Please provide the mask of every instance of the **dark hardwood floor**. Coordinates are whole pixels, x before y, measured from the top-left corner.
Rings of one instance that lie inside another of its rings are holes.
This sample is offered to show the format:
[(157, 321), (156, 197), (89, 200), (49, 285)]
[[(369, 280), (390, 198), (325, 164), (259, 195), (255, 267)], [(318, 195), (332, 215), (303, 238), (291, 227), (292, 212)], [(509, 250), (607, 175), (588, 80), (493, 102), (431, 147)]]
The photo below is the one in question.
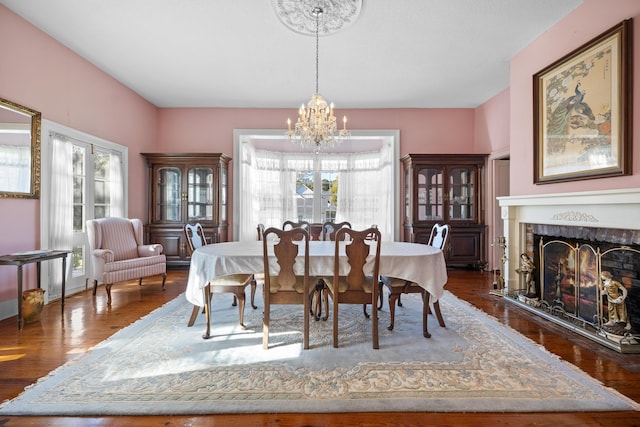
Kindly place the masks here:
[[(36, 380), (149, 312), (174, 298), (185, 290), (187, 270), (171, 270), (168, 275), (166, 291), (162, 292), (158, 278), (145, 279), (141, 288), (136, 281), (119, 283), (113, 286), (113, 306), (107, 307), (105, 290), (99, 287), (97, 296), (93, 297), (90, 290), (71, 296), (66, 300), (64, 317), (60, 313), (60, 302), (55, 302), (45, 307), (40, 322), (28, 324), (18, 333), (16, 317), (0, 321), (0, 401), (15, 397)], [(334, 414), (270, 414), (194, 416), (98, 417), (0, 417), (0, 426), (180, 426), (401, 426), (426, 425), (453, 426), (463, 425), (512, 426), (627, 426), (640, 425), (640, 412), (601, 412), (595, 413), (360, 413)], [(492, 274), (478, 271), (450, 270), (449, 275), (448, 290), (528, 337), (564, 359), (572, 363), (603, 383), (640, 402), (640, 355), (622, 355), (541, 319), (489, 293), (493, 279)], [(433, 320), (430, 327), (437, 327)]]

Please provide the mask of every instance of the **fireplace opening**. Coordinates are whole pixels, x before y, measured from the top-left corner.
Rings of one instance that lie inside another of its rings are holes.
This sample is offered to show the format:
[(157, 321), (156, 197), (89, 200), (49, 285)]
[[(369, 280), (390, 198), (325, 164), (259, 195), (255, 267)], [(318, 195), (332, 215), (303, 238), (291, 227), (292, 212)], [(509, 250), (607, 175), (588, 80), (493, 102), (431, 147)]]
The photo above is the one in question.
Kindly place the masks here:
[[(638, 232), (631, 230), (604, 229), (581, 227), (527, 224), (526, 257), (533, 261), (534, 268), (530, 282), (526, 283), (523, 271), (518, 270), (521, 275), (520, 285), (514, 297), (534, 308), (585, 333), (595, 335), (606, 341), (612, 341), (616, 346), (625, 345), (628, 352), (640, 352), (640, 248)], [(626, 294), (623, 302), (613, 296), (617, 291), (618, 295)], [(629, 350), (628, 346), (633, 346), (634, 350)]]

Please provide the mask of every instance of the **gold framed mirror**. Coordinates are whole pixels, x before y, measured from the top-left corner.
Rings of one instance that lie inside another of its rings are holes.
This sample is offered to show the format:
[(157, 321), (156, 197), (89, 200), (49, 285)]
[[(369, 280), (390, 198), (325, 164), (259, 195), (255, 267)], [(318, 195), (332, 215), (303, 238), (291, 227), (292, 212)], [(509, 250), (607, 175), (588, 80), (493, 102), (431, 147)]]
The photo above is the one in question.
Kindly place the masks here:
[(40, 161), (41, 139), (41, 113), (10, 101), (0, 98), (0, 198), (24, 198), (35, 199), (39, 198), (40, 188)]

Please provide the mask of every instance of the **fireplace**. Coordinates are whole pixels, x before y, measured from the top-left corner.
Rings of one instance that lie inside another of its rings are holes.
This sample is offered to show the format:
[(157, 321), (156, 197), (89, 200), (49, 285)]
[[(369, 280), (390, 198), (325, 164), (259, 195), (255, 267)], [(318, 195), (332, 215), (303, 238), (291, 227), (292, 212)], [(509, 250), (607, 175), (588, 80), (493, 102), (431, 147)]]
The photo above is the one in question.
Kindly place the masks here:
[[(506, 258), (503, 287), (494, 292), (512, 302), (608, 347), (624, 353), (640, 353), (640, 220), (640, 189), (614, 191), (503, 197), (499, 198), (505, 228)], [(627, 293), (624, 304), (616, 304), (617, 299), (607, 296), (606, 290), (616, 290)], [(533, 263), (533, 271), (528, 277), (522, 260), (527, 258)], [(602, 277), (612, 277), (605, 288)]]

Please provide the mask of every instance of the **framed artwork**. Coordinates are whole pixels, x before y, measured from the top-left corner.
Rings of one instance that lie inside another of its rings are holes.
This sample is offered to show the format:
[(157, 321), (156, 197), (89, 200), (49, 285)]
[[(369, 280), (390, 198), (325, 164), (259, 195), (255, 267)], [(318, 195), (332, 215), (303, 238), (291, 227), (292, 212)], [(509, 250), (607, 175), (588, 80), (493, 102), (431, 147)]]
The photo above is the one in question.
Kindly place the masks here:
[(534, 121), (534, 183), (539, 184), (623, 175), (631, 174), (631, 147), (632, 143), (631, 100), (631, 19), (622, 22), (534, 75), (533, 79)]

